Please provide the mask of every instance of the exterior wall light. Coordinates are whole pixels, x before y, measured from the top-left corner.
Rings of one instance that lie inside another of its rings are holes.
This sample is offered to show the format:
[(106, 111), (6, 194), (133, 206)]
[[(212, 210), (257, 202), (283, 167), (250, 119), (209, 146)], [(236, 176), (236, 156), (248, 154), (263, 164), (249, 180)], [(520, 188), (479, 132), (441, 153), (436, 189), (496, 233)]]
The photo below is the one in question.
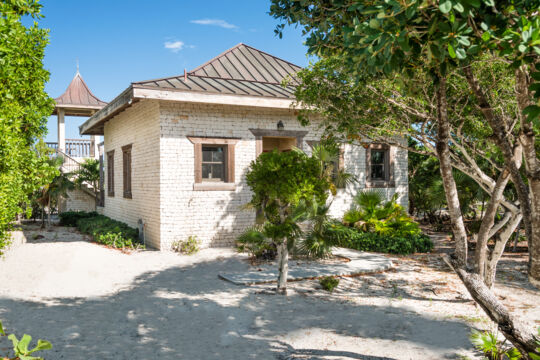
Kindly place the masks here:
[(280, 120), (277, 124), (277, 129), (280, 130), (284, 130), (284, 125), (282, 121)]

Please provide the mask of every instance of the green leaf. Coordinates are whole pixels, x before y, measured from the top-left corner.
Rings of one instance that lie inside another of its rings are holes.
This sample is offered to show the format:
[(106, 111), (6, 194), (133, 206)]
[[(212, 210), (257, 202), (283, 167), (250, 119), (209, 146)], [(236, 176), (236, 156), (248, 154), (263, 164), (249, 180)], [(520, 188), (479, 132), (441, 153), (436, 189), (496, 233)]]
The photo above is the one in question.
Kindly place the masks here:
[(37, 351), (46, 350), (52, 349), (52, 345), (50, 342), (43, 340), (39, 339), (38, 342), (37, 346), (28, 353), (30, 354)]
[(527, 51), (528, 47), (526, 45), (522, 44), (521, 43), (518, 47), (518, 50), (523, 53), (525, 53)]
[(0, 320), (0, 335), (4, 336), (6, 335), (4, 330), (2, 322)]
[(466, 46), (470, 46), (470, 41), (465, 37), (461, 36), (457, 38), (458, 43), (460, 43), (462, 45)]
[(462, 60), (466, 58), (466, 53), (464, 49), (463, 48), (459, 48), (457, 49), (456, 50), (456, 54), (458, 59)]
[[(530, 74), (533, 79), (539, 81), (540, 81), (540, 72), (533, 72)], [(0, 327), (1, 329), (1, 325), (0, 323)]]
[(491, 34), (490, 33), (486, 31), (486, 33), (485, 31), (482, 35), (482, 39), (485, 43), (486, 42), (491, 38)]
[(531, 106), (527, 106), (523, 111), (523, 114), (527, 115), (528, 119), (528, 121), (533, 121), (539, 117), (540, 115), (540, 106), (534, 105), (529, 105)]
[(460, 3), (456, 3), (453, 7), (455, 10), (461, 13), (463, 13), (465, 9), (464, 8), (462, 4)]
[(452, 45), (450, 44), (448, 44), (448, 52), (451, 58), (456, 58), (456, 53)]
[(378, 29), (380, 26), (379, 21), (375, 20), (377, 19), (372, 18), (369, 22), (369, 27), (373, 29)]
[(495, 4), (494, 0), (484, 0), (484, 3), (488, 6), (492, 7), (496, 5)]
[(441, 12), (445, 14), (450, 12), (450, 11), (452, 8), (452, 2), (448, 0), (444, 0), (439, 3), (439, 8)]
[(28, 347), (32, 339), (32, 338), (30, 335), (26, 334), (24, 334), (17, 346), (17, 352), (18, 350), (19, 354), (24, 355), (28, 354), (29, 350)]

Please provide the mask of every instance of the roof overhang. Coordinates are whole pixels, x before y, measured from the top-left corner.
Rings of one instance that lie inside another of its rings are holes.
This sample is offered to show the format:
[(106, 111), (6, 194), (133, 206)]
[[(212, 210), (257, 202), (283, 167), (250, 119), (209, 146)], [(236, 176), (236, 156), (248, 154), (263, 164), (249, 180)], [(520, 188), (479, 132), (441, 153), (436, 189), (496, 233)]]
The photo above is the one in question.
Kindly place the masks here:
[(103, 106), (97, 105), (75, 105), (71, 104), (67, 105), (61, 104), (56, 104), (54, 109), (52, 115), (57, 115), (59, 110), (63, 110), (65, 116), (75, 116), (88, 117), (93, 115), (99, 110), (103, 108)]
[(147, 99), (185, 103), (213, 104), (239, 106), (282, 109), (291, 109), (294, 100), (282, 98), (241, 95), (237, 95), (190, 91), (175, 89), (167, 89), (144, 86), (133, 84), (107, 105), (96, 113), (84, 123), (79, 128), (81, 135), (103, 135), (104, 128), (104, 124), (133, 103), (140, 100)]

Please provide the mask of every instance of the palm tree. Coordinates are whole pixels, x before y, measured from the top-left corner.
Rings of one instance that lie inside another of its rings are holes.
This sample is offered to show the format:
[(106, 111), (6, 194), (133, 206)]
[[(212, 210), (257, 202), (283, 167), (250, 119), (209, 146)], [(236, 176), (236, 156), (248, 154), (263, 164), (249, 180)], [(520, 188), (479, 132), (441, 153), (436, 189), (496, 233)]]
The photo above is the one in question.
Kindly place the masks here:
[(95, 159), (87, 159), (82, 163), (81, 163), (79, 168), (75, 171), (70, 174), (74, 179), (74, 183), (76, 187), (80, 189), (84, 183), (90, 184), (92, 186), (92, 190), (95, 196), (95, 208), (97, 209), (98, 200), (99, 192), (99, 182), (100, 178), (99, 161)]

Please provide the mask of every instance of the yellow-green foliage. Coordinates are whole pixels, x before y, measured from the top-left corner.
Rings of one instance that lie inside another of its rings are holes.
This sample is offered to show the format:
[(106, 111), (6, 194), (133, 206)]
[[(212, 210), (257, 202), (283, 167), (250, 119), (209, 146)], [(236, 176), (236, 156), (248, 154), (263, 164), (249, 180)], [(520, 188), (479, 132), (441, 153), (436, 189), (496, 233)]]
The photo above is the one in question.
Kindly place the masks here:
[(36, 149), (36, 142), (44, 135), (47, 117), (52, 113), (53, 103), (44, 90), (44, 86), (50, 75), (43, 67), (44, 48), (48, 42), (48, 31), (34, 25), (27, 27), (22, 24), (21, 17), (28, 16), (39, 19), (41, 5), (35, 0), (8, 0), (0, 2), (0, 255), (8, 240), (8, 229), (16, 214), (22, 211), (21, 204), (27, 201), (29, 195), (50, 180), (50, 171), (43, 158), (43, 147)]

